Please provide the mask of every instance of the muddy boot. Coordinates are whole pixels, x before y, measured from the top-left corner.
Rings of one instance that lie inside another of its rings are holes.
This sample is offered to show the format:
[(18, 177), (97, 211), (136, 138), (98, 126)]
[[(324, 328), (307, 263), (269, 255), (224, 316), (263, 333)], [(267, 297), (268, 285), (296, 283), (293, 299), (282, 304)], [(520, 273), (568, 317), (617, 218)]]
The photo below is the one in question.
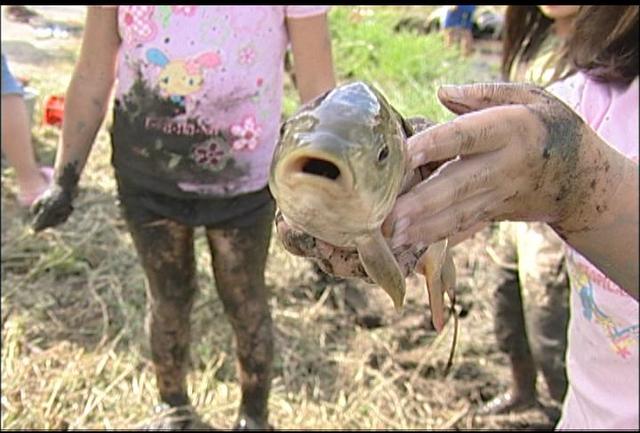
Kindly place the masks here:
[(504, 393), (497, 396), (478, 409), (477, 415), (496, 415), (525, 410), (535, 405), (537, 401), (536, 396), (536, 369), (532, 358), (511, 358), (513, 385), (512, 389)]

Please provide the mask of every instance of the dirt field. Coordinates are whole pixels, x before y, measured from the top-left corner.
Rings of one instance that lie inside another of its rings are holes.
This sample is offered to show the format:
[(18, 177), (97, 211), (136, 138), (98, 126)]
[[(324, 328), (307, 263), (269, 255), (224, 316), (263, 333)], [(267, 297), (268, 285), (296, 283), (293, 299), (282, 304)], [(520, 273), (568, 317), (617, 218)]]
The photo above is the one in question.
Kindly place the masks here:
[[(454, 248), (457, 277), (459, 336), (452, 368), (445, 377), (442, 373), (452, 345), (453, 319), (438, 336), (431, 325), (426, 290), (418, 276), (409, 281), (407, 306), (398, 314), (382, 290), (353, 281), (337, 281), (316, 272), (310, 262), (287, 254), (274, 238), (268, 266), (277, 349), (271, 401), (271, 422), (279, 429), (475, 429), (548, 429), (557, 410), (550, 402), (543, 381), (539, 380), (540, 406), (518, 414), (495, 417), (477, 417), (474, 409), (509, 386), (507, 358), (497, 350), (493, 334), (492, 293), (496, 283), (485, 250), (488, 229)], [(27, 212), (17, 207), (13, 171), (2, 162), (2, 428), (71, 429), (131, 428), (150, 416), (156, 396), (144, 333), (144, 280), (115, 201), (107, 132), (101, 131), (81, 183), (82, 191), (71, 219), (60, 228), (35, 235), (29, 230)], [(235, 376), (232, 334), (214, 289), (204, 239), (196, 240), (201, 292), (194, 309), (193, 322), (192, 373), (188, 381), (196, 408), (206, 421), (222, 429), (231, 427), (240, 395)], [(70, 73), (69, 58), (79, 44), (73, 31), (66, 39), (40, 38), (24, 25), (6, 22), (3, 12), (2, 32), (3, 50), (11, 58), (17, 72), (33, 76), (41, 67), (59, 64), (60, 75)], [(43, 162), (52, 163), (59, 130), (37, 124), (34, 132), (39, 157)], [(482, 43), (476, 48), (477, 74), (489, 74), (487, 64), (497, 60), (497, 43)], [(57, 86), (45, 92), (64, 90), (65, 79)], [(78, 16), (60, 15), (64, 23)]]

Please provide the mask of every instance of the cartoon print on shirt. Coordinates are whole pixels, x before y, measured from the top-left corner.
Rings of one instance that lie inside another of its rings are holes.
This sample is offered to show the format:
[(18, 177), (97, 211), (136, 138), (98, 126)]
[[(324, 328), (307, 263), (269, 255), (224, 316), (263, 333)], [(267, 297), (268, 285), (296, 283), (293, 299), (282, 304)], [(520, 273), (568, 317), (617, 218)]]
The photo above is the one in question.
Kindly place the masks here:
[(184, 106), (185, 97), (198, 91), (202, 88), (204, 81), (203, 70), (215, 68), (221, 64), (220, 57), (215, 52), (207, 52), (186, 60), (171, 60), (160, 50), (156, 48), (149, 48), (146, 53), (147, 60), (153, 64), (162, 68), (160, 73), (157, 78), (157, 83), (161, 90), (169, 96), (174, 101)]
[(630, 349), (633, 344), (638, 342), (639, 336), (639, 325), (637, 324), (625, 327), (620, 327), (598, 306), (594, 297), (594, 291), (592, 283), (585, 272), (580, 271), (577, 265), (575, 271), (575, 281), (572, 285), (579, 295), (582, 307), (582, 314), (587, 320), (600, 326), (605, 332), (611, 343), (612, 347), (616, 354), (624, 358), (628, 358), (631, 354)]
[(119, 6), (118, 10), (120, 23), (121, 35), (124, 44), (132, 45), (147, 42), (153, 40), (157, 33), (157, 27), (153, 18), (154, 10), (154, 6)]

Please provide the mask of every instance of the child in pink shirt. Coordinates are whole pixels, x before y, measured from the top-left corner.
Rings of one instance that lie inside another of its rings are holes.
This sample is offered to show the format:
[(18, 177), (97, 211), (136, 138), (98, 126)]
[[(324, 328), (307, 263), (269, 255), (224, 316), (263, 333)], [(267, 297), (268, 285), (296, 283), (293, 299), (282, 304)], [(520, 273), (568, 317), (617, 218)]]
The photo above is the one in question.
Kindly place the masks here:
[[(607, 277), (574, 249), (568, 247), (567, 262), (571, 286), (571, 316), (569, 326), (567, 360), (569, 387), (564, 403), (563, 415), (558, 424), (558, 429), (594, 428), (607, 429), (639, 428), (638, 408), (639, 402), (639, 360), (638, 356), (639, 318), (638, 302)], [(574, 108), (597, 133), (620, 152), (637, 163), (639, 143), (638, 105), (639, 97), (637, 76), (629, 85), (615, 85), (597, 81), (583, 73), (579, 73), (574, 76), (550, 87), (551, 91)]]
[(268, 170), (278, 137), (283, 95), (283, 68), (286, 49), (291, 43), (298, 91), (303, 103), (335, 86), (325, 6), (139, 6), (89, 7), (82, 48), (67, 94), (62, 139), (56, 161), (55, 184), (35, 206), (34, 229), (41, 230), (64, 222), (70, 213), (78, 182), (97, 131), (104, 117), (113, 86), (117, 81), (111, 131), (114, 167), (120, 205), (148, 280), (147, 301), (151, 350), (161, 402), (178, 410), (179, 420), (161, 417), (154, 428), (185, 428), (204, 427), (191, 408), (185, 381), (190, 341), (190, 314), (197, 288), (194, 249), (194, 229), (203, 225), (210, 248), (216, 287), (235, 334), (242, 398), (235, 426), (242, 428), (269, 428), (267, 406), (273, 351), (273, 337), (264, 272), (274, 213), (274, 203), (267, 187)]

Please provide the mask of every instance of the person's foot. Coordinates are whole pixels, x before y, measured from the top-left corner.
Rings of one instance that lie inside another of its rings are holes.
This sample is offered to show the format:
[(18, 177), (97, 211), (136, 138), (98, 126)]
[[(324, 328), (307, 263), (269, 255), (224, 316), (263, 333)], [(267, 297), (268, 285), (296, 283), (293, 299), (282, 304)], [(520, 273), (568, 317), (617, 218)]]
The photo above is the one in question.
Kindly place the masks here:
[(275, 429), (265, 420), (258, 420), (245, 415), (246, 416), (239, 416), (233, 428), (235, 430), (265, 430), (269, 431)]
[(32, 181), (20, 182), (18, 184), (19, 191), (18, 196), (19, 205), (25, 208), (30, 208), (33, 203), (47, 190), (53, 179), (54, 171), (53, 167), (45, 166), (46, 167), (41, 167), (39, 171), (41, 176), (36, 178)]
[(196, 413), (192, 406), (170, 407), (164, 403), (155, 408), (156, 415), (152, 419), (137, 427), (137, 429), (144, 430), (217, 430), (203, 421)]
[(479, 408), (476, 413), (479, 415), (497, 415), (520, 411), (527, 409), (535, 405), (536, 401), (537, 401), (534, 395), (519, 395), (515, 394), (510, 391), (504, 393), (499, 395)]

